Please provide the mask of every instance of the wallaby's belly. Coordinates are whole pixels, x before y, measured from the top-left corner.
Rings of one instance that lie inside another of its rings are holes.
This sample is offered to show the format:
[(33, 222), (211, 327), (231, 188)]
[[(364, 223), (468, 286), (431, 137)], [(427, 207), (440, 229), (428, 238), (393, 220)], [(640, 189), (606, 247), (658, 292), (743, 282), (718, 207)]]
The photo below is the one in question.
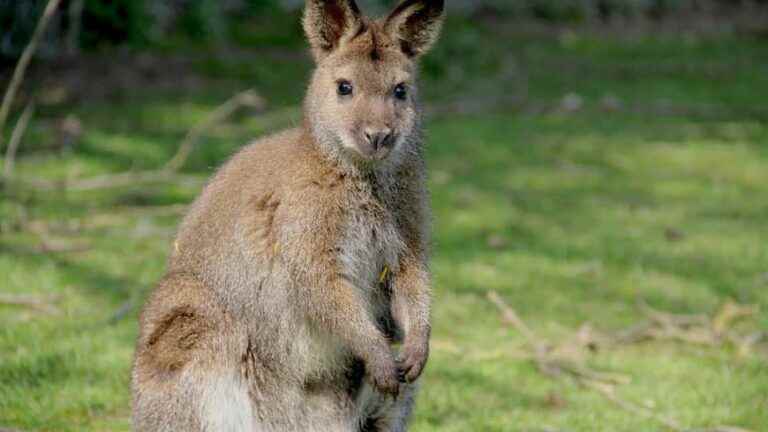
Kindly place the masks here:
[(294, 357), (286, 359), (287, 363), (296, 367), (292, 380), (276, 374), (259, 364), (250, 364), (252, 369), (263, 368), (252, 372), (241, 372), (241, 381), (246, 385), (238, 386), (231, 382), (226, 383), (233, 392), (211, 405), (222, 406), (233, 400), (232, 393), (246, 396), (251, 403), (247, 410), (240, 407), (240, 413), (248, 413), (252, 419), (252, 429), (211, 429), (222, 430), (264, 432), (361, 432), (361, 427), (370, 416), (382, 416), (394, 407), (393, 402), (373, 389), (366, 379), (363, 362), (354, 358), (336, 341), (316, 334), (311, 331), (298, 331), (293, 340), (295, 349)]

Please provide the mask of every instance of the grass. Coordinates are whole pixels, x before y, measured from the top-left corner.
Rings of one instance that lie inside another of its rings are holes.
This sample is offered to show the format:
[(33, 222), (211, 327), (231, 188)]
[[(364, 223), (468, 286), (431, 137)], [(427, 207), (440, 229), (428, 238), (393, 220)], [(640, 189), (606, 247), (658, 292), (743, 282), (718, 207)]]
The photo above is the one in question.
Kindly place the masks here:
[[(497, 290), (539, 334), (559, 341), (585, 323), (610, 332), (640, 321), (638, 300), (675, 313), (713, 313), (727, 298), (764, 307), (750, 328), (768, 331), (768, 161), (768, 113), (763, 95), (768, 94), (768, 50), (763, 41), (731, 37), (714, 39), (657, 35), (633, 40), (607, 40), (579, 33), (545, 35), (490, 28), (456, 20), (450, 23), (440, 47), (424, 64), (425, 91), (432, 107), (454, 102), (481, 107), (468, 113), (444, 113), (428, 121), (428, 142), (434, 212), (434, 344), (412, 431), (664, 431), (658, 423), (626, 412), (573, 383), (546, 378), (518, 355), (523, 338), (501, 325), (497, 311), (484, 297), (488, 290)], [(242, 58), (198, 54), (193, 71), (207, 80), (193, 92), (130, 92), (110, 101), (84, 100), (74, 105), (44, 108), (24, 144), (17, 169), (19, 174), (52, 179), (162, 166), (186, 131), (232, 92), (252, 85), (261, 90), (273, 106), (264, 116), (244, 115), (211, 131), (185, 169), (201, 182), (86, 192), (52, 193), (21, 189), (6, 191), (0, 202), (0, 218), (6, 230), (0, 239), (0, 289), (3, 293), (60, 296), (55, 316), (13, 306), (0, 307), (0, 426), (30, 431), (129, 431), (129, 370), (136, 330), (136, 307), (116, 323), (111, 320), (126, 302), (137, 306), (160, 275), (179, 214), (156, 207), (189, 203), (215, 167), (250, 138), (300, 121), (299, 101), (310, 63), (305, 57), (276, 52), (248, 51)], [(632, 383), (619, 387), (620, 396), (653, 408), (692, 429), (727, 424), (757, 431), (768, 429), (768, 365), (764, 356), (738, 357), (732, 348), (711, 348), (667, 342), (652, 342), (599, 351), (588, 358), (590, 365), (631, 375)], [(51, 119), (63, 113), (75, 113), (84, 125), (84, 136), (73, 152), (51, 153)], [(52, 242), (87, 243), (85, 252), (39, 253), (41, 232)], [(500, 92), (525, 95), (523, 105), (483, 103)], [(585, 101), (580, 111), (557, 110), (561, 97), (575, 93)], [(623, 101), (621, 110), (606, 112), (599, 107), (606, 94)], [(278, 38), (288, 53), (298, 49), (296, 38)], [(13, 229), (21, 219), (29, 221), (25, 230)]]

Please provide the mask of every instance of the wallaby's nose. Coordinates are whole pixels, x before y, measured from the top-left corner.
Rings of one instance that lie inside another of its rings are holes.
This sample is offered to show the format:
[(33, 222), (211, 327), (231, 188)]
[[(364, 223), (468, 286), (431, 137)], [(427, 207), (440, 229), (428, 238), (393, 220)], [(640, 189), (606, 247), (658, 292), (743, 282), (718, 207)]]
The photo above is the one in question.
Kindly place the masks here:
[(392, 130), (389, 128), (377, 129), (365, 128), (364, 133), (365, 137), (375, 153), (379, 148), (390, 145), (390, 141), (392, 140)]

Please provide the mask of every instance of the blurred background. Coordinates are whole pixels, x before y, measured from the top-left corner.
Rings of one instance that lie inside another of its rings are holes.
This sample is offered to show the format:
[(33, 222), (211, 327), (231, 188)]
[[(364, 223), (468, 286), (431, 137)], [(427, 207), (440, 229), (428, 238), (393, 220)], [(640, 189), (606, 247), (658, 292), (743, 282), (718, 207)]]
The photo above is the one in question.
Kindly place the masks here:
[[(434, 220), (434, 333), (431, 358), (413, 423), (413, 431), (768, 431), (768, 7), (765, 0), (447, 0), (449, 17), (440, 43), (421, 63)], [(130, 427), (129, 373), (140, 305), (160, 274), (178, 221), (215, 168), (250, 139), (301, 123), (301, 99), (312, 64), (300, 27), (301, 0), (0, 0), (0, 90), (6, 95), (0, 113), (0, 417), (1, 431), (127, 431)], [(385, 14), (394, 1), (358, 1), (369, 14)]]

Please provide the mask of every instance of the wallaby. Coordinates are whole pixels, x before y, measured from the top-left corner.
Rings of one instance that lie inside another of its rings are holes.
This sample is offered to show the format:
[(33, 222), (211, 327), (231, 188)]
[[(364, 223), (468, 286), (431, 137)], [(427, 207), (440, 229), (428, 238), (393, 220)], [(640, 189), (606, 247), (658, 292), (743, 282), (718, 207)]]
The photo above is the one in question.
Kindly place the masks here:
[(362, 16), (354, 0), (306, 0), (303, 24), (316, 64), (305, 101), (303, 126), (265, 138), (245, 147), (219, 170), (185, 216), (170, 254), (167, 272), (150, 296), (142, 312), (132, 376), (134, 429), (138, 431), (282, 432), (287, 431), (406, 431), (417, 382), (428, 358), (430, 330), (429, 209), (416, 83), (418, 59), (435, 43), (443, 20), (444, 0), (404, 0), (386, 17), (374, 20)]

